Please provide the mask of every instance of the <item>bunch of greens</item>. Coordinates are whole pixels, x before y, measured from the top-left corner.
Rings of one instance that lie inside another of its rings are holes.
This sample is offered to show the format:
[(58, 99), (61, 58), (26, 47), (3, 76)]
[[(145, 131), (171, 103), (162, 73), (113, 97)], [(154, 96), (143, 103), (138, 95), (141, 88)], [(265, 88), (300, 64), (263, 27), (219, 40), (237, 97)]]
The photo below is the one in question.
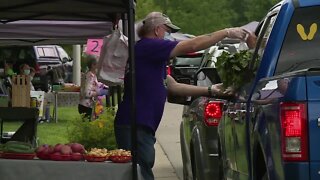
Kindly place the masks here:
[[(232, 87), (237, 90), (253, 78), (255, 77), (256, 70), (257, 66), (256, 60), (252, 63), (252, 57), (253, 53), (247, 50), (244, 50), (237, 53), (232, 54), (228, 52), (224, 52), (217, 58), (217, 62), (215, 64), (216, 67), (224, 88), (231, 87)], [(255, 64), (250, 69), (251, 63)]]

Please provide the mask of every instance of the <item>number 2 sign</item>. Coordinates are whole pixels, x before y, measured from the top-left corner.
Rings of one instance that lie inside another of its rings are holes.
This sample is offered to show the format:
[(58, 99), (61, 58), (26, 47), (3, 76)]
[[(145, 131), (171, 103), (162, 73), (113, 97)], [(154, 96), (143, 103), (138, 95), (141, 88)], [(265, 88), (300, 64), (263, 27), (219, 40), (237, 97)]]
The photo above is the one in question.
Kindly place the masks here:
[(88, 39), (87, 42), (86, 53), (89, 54), (99, 56), (100, 54), (101, 47), (103, 43), (103, 39)]

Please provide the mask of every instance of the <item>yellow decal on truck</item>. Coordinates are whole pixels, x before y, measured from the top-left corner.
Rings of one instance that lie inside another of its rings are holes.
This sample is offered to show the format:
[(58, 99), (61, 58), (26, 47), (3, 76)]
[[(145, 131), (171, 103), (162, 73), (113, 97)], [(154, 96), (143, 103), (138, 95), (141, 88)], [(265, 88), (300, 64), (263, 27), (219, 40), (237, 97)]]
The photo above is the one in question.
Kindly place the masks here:
[(297, 31), (300, 36), (302, 39), (302, 40), (306, 41), (304, 40), (311, 40), (313, 39), (315, 34), (317, 31), (317, 25), (318, 24), (314, 23), (310, 26), (309, 31), (309, 32), (307, 35), (303, 26), (304, 25), (298, 24), (297, 27)]

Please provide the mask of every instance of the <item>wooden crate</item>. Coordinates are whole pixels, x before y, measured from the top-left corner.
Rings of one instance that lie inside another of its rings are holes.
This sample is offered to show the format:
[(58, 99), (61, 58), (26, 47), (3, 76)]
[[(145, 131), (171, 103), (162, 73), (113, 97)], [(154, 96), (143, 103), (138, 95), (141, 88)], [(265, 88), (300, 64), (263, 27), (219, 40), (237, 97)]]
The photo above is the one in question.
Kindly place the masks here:
[(31, 89), (30, 80), (30, 76), (22, 75), (17, 75), (12, 77), (12, 107), (30, 107), (30, 87)]

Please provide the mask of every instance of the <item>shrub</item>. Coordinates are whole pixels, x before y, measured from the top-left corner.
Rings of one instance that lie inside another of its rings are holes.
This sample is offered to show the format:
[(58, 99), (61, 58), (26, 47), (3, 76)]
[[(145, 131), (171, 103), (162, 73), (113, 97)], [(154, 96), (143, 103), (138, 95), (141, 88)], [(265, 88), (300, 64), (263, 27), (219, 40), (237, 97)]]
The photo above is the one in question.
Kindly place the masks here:
[(87, 150), (94, 147), (99, 148), (115, 149), (116, 148), (116, 144), (114, 132), (114, 125), (115, 109), (113, 108), (106, 108), (103, 114), (93, 121), (85, 121), (84, 122), (82, 118), (76, 119), (78, 120), (72, 122), (72, 125), (68, 127), (68, 138), (70, 142), (74, 142), (81, 143)]

